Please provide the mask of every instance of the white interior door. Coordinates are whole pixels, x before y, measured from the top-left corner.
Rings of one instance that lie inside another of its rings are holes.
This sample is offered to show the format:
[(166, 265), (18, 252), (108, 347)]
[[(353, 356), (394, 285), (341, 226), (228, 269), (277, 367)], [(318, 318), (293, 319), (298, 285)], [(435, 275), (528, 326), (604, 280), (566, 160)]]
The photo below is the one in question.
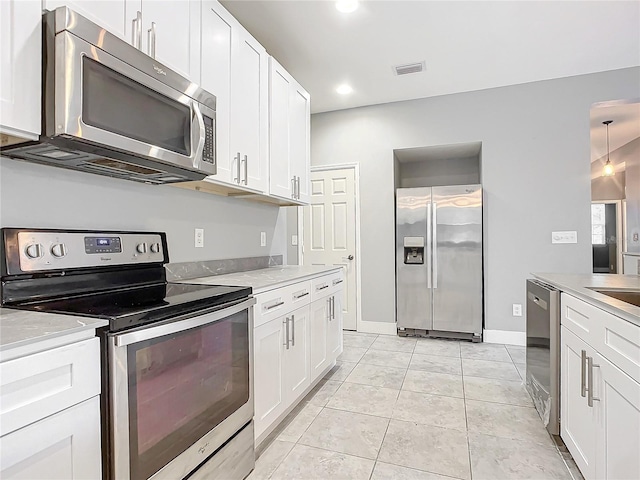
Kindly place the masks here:
[(343, 328), (347, 330), (356, 330), (357, 306), (357, 285), (356, 218), (355, 171), (353, 167), (333, 170), (311, 171), (310, 205), (303, 208), (303, 265), (329, 265), (340, 266), (344, 268), (345, 280), (343, 308)]

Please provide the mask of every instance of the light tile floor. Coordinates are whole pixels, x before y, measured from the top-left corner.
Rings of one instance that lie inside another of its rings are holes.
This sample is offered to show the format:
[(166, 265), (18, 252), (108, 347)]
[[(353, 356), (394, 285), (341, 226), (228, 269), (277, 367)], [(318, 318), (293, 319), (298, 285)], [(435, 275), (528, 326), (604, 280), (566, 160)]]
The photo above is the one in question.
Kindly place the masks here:
[(571, 461), (566, 462), (543, 426), (523, 385), (525, 354), (524, 347), (472, 343), (447, 340), (406, 338), (344, 332), (344, 351), (335, 367), (287, 418), (260, 448), (255, 470), (248, 479), (347, 480), (441, 480), (462, 479), (466, 480), (581, 479)]

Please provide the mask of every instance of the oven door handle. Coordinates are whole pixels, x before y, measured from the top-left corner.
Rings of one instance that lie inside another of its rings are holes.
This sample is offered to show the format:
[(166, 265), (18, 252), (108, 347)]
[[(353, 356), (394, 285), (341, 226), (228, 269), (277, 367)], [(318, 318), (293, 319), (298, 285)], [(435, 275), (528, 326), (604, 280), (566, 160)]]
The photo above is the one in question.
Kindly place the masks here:
[(120, 334), (114, 335), (115, 345), (119, 347), (125, 346), (147, 340), (160, 337), (198, 327), (218, 321), (249, 308), (256, 303), (256, 298), (250, 298), (245, 301), (207, 313), (206, 310), (195, 315), (185, 319), (153, 326), (144, 327), (139, 330), (127, 332)]

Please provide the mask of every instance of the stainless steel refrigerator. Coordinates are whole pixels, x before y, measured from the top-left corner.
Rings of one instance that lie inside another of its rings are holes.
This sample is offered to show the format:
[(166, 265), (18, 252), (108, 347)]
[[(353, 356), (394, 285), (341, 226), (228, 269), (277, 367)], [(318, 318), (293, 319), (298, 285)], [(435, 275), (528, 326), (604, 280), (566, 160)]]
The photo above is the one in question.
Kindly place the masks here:
[(482, 196), (481, 185), (457, 185), (449, 186), (410, 188), (400, 188), (396, 190), (396, 293), (398, 334), (405, 335), (444, 336), (480, 340), (482, 335), (483, 299)]

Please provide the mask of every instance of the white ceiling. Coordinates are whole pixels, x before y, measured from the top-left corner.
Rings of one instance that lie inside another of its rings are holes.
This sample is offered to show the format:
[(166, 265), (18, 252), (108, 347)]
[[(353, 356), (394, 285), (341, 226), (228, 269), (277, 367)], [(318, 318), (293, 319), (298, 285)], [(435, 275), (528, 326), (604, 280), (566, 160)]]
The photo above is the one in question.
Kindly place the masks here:
[[(362, 1), (359, 9), (349, 14), (338, 12), (332, 1), (221, 0), (223, 4), (311, 94), (313, 113), (381, 103), (462, 92), (636, 66), (640, 64), (640, 2), (636, 1), (395, 1)], [(399, 77), (394, 76), (393, 65), (426, 61), (426, 72)], [(342, 97), (334, 91), (338, 84), (349, 81), (355, 92)]]

